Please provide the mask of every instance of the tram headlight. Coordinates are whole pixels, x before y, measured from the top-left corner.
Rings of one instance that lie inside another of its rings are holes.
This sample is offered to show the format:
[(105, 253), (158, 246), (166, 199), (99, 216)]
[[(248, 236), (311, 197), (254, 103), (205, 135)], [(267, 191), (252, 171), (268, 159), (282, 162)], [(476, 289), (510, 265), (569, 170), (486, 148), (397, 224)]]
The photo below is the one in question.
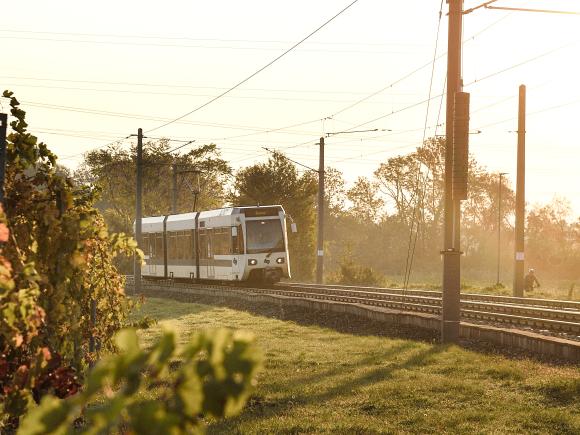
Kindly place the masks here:
[(285, 258), (277, 258), (276, 261), (277, 264), (283, 264), (285, 260), (283, 259)]
[(258, 263), (256, 259), (249, 259), (248, 261), (248, 265), (253, 266), (253, 265), (257, 265), (257, 263)]

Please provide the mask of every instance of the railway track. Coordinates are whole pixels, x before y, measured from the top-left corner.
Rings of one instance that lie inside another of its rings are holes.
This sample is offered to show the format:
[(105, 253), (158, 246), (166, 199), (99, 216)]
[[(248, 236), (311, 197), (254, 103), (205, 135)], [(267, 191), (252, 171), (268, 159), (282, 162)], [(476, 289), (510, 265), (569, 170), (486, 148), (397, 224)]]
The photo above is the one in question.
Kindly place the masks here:
[[(462, 294), (461, 301), (461, 318), (466, 320), (498, 325), (532, 329), (537, 331), (564, 334), (568, 338), (580, 339), (580, 303), (561, 301), (545, 300), (543, 306), (536, 304), (527, 304), (525, 299), (482, 295), (469, 294), (466, 298)], [(405, 311), (420, 312), (441, 316), (442, 292), (415, 290), (409, 290), (343, 286), (328, 286), (297, 284), (283, 284), (271, 289), (256, 289), (257, 291), (289, 296), (331, 300), (339, 302), (378, 306)]]
[[(461, 294), (461, 319), (466, 321), (497, 326), (531, 330), (547, 335), (555, 335), (574, 340), (580, 341), (580, 303), (576, 302), (473, 294)], [(380, 307), (394, 310), (420, 313), (441, 316), (442, 292), (423, 290), (408, 290), (385, 288), (306, 284), (300, 283), (281, 283), (271, 288), (244, 287), (219, 284), (194, 284), (190, 282), (164, 281), (154, 281), (147, 284), (178, 287), (183, 290), (201, 288), (227, 290), (233, 292), (267, 294), (288, 297), (319, 300)]]
[[(461, 293), (461, 300), (467, 300), (485, 302), (495, 302), (503, 304), (511, 304), (527, 306), (532, 306), (549, 308), (580, 311), (580, 302), (548, 299), (536, 298), (521, 298), (508, 296), (490, 295), (471, 293)], [(355, 290), (386, 293), (393, 294), (399, 294), (409, 296), (429, 296), (441, 299), (442, 295), (441, 291), (430, 290), (390, 288), (357, 286), (333, 285), (323, 285), (307, 283), (282, 283), (278, 285), (289, 288), (322, 288), (346, 290)]]

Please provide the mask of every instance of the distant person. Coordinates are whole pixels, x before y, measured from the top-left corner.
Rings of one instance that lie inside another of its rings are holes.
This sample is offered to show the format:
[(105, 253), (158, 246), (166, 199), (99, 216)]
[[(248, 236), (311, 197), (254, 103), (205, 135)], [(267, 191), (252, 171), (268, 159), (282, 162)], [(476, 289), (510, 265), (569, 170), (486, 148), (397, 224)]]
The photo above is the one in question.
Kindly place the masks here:
[(533, 291), (534, 287), (539, 287), (541, 286), (536, 276), (535, 277), (535, 273), (534, 269), (529, 269), (529, 273), (525, 276), (524, 281), (524, 289), (529, 292)]

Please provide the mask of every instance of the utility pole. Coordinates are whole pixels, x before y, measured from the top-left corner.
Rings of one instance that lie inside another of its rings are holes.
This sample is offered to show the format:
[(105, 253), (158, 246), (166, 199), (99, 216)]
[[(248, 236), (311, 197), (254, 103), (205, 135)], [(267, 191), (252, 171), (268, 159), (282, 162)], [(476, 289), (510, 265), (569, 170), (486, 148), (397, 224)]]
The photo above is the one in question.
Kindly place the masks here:
[(177, 214), (177, 164), (175, 163), (173, 164), (172, 165), (172, 214)]
[(0, 204), (4, 204), (4, 185), (6, 165), (6, 141), (8, 121), (8, 116), (4, 113), (0, 113)]
[(448, 55), (446, 114), (445, 184), (444, 211), (444, 231), (443, 270), (442, 325), (441, 337), (443, 342), (457, 342), (459, 338), (460, 310), (460, 251), (458, 243), (459, 237), (459, 230), (460, 202), (453, 198), (454, 117), (455, 111), (455, 94), (462, 90), (461, 77), (461, 51), (463, 0), (448, 0), (449, 8)]
[(497, 277), (496, 284), (499, 285), (500, 283), (500, 275), (501, 241), (501, 207), (502, 201), (501, 203), (502, 185), (502, 177), (507, 173), (501, 172), (499, 173), (498, 192), (498, 219), (497, 242)]
[(514, 272), (513, 295), (516, 297), (524, 297), (523, 284), (524, 286), (524, 238), (525, 216), (525, 140), (526, 128), (525, 123), (526, 89), (525, 85), (520, 85), (519, 90), (518, 124), (517, 163), (516, 190), (515, 238), (515, 263)]
[[(135, 236), (138, 246), (142, 247), (142, 174), (143, 142), (143, 131), (139, 127), (137, 136), (138, 138), (137, 144), (136, 173), (136, 197), (135, 230)], [(135, 256), (134, 265), (134, 271), (135, 293), (139, 295), (142, 291), (141, 280), (141, 263), (139, 258)]]
[(324, 250), (323, 246), (324, 242), (324, 176), (325, 172), (324, 165), (324, 137), (321, 137), (319, 144), (319, 166), (318, 175), (319, 179), (318, 198), (318, 227), (317, 250), (317, 257), (316, 280), (317, 284), (323, 284)]

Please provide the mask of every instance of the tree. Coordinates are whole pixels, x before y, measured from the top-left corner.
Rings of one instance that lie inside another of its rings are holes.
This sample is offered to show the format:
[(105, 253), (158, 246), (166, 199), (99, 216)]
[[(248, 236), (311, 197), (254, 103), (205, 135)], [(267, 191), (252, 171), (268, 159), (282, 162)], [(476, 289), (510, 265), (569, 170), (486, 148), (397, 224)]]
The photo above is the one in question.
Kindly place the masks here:
[[(231, 174), (231, 168), (220, 156), (217, 146), (213, 144), (200, 146), (182, 155), (171, 154), (168, 140), (147, 141), (143, 148), (143, 202), (144, 216), (162, 215), (171, 213), (172, 195), (172, 165), (176, 164), (181, 172), (178, 177), (178, 212), (192, 212), (194, 196), (192, 192), (196, 181), (191, 171), (198, 168), (201, 172), (200, 179), (201, 191), (197, 200), (197, 210), (203, 210), (222, 207), (225, 200), (225, 184)], [(117, 144), (104, 149), (88, 152), (75, 176), (78, 182), (95, 184), (101, 191), (101, 199), (97, 204), (110, 228), (116, 231), (132, 232), (135, 208), (136, 183), (135, 179), (136, 157), (136, 147), (126, 150)]]
[(317, 189), (317, 182), (315, 177), (311, 172), (307, 172), (300, 176), (294, 164), (281, 153), (275, 151), (266, 162), (241, 169), (236, 175), (232, 191), (228, 198), (233, 205), (256, 205), (279, 204), (283, 206), (286, 212), (298, 227), (298, 233), (289, 233), (289, 246), (293, 275), (301, 279), (310, 279), (313, 273), (315, 248), (315, 208)]
[(325, 198), (324, 197), (325, 205), (325, 216), (332, 217), (337, 217), (345, 211), (346, 192), (344, 178), (342, 172), (332, 167), (327, 167), (324, 174), (325, 176), (324, 184)]
[(395, 214), (401, 222), (409, 226), (415, 217), (415, 203), (420, 200), (420, 189), (419, 185), (420, 173), (420, 164), (416, 158), (416, 154), (409, 154), (409, 155), (390, 158), (386, 163), (381, 163), (379, 167), (374, 173), (376, 179), (381, 192), (388, 197), (393, 204), (395, 210)]
[(538, 269), (540, 276), (555, 275), (561, 278), (574, 280), (580, 278), (578, 267), (580, 260), (580, 235), (578, 223), (570, 224), (571, 209), (569, 203), (566, 199), (555, 197), (552, 202), (543, 206), (537, 206), (530, 211), (527, 217), (527, 253), (526, 264), (530, 267)]
[(376, 222), (379, 218), (384, 202), (378, 195), (378, 184), (369, 180), (365, 177), (359, 177), (352, 188), (348, 190), (347, 195), (348, 198), (353, 204), (350, 211), (355, 217), (358, 220), (362, 222)]

